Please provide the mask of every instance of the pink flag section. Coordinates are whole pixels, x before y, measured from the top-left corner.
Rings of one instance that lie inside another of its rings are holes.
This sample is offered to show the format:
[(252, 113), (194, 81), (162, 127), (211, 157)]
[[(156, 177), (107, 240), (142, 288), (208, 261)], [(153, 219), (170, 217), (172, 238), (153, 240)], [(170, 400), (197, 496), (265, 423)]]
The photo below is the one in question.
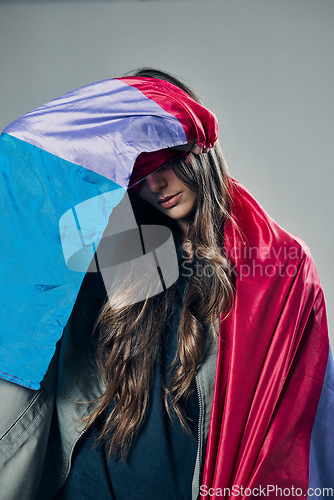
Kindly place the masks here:
[[(279, 497), (279, 490), (271, 490), (273, 485), (283, 489), (293, 497), (293, 488), (306, 495), (309, 481), (310, 440), (324, 380), (329, 348), (324, 299), (315, 265), (304, 242), (280, 228), (266, 213), (245, 188), (233, 180), (231, 187), (234, 203), (232, 212), (237, 225), (229, 222), (225, 232), (226, 252), (233, 263), (236, 294), (234, 308), (227, 318), (221, 318), (220, 337), (215, 389), (202, 487), (202, 498), (245, 498), (258, 496), (260, 486), (266, 488), (267, 496), (274, 498)], [(334, 474), (324, 482), (331, 481), (333, 486)]]
[(218, 123), (214, 114), (200, 104), (195, 101), (185, 92), (167, 81), (141, 77), (125, 77), (118, 79), (138, 89), (150, 99), (157, 103), (160, 107), (171, 115), (177, 118), (182, 125), (189, 142), (195, 140), (198, 146), (202, 148), (213, 146), (218, 137)]

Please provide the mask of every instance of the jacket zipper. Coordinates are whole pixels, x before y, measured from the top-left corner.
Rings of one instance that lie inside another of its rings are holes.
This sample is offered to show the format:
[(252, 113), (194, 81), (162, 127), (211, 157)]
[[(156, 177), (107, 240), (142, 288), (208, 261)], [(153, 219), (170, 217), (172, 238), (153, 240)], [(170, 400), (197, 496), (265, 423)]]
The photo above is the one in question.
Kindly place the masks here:
[[(196, 373), (195, 378), (195, 382), (196, 386), (199, 405), (199, 410), (198, 433), (198, 437), (199, 459), (199, 467), (198, 486), (197, 497), (200, 491), (201, 482), (202, 456), (202, 431), (203, 409), (202, 394), (199, 383), (198, 379), (198, 375)], [(79, 441), (87, 431), (89, 429), (86, 429), (79, 434), (73, 444), (71, 448), (68, 460), (66, 473), (58, 489), (57, 494), (64, 484), (68, 476), (71, 469), (71, 465), (73, 453), (76, 446)]]
[(198, 486), (197, 497), (198, 497), (200, 490), (201, 483), (202, 455), (202, 430), (203, 410), (202, 393), (200, 387), (197, 374), (195, 376), (195, 381), (196, 385), (199, 404), (199, 411), (198, 432), (198, 436), (199, 458), (199, 465)]
[(73, 453), (76, 446), (79, 441), (82, 437), (87, 431), (89, 429), (86, 429), (80, 433), (77, 437), (72, 446), (69, 454), (69, 458), (68, 459), (66, 472), (64, 478), (61, 483), (58, 489), (57, 493), (60, 491), (67, 479), (69, 475), (71, 469), (71, 465)]

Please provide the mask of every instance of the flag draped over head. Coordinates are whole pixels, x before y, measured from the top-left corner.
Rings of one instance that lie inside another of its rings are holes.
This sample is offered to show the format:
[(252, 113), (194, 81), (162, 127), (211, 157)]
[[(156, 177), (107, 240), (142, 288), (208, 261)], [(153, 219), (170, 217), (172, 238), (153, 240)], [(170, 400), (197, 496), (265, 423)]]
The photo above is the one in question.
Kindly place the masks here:
[[(200, 147), (211, 147), (217, 138), (218, 125), (214, 115), (176, 86), (162, 80), (142, 77), (127, 77), (103, 81), (80, 88), (31, 111), (4, 129), (0, 139), (1, 171), (1, 218), (3, 241), (0, 251), (1, 281), (0, 377), (34, 389), (38, 389), (72, 309), (86, 270), (107, 224), (110, 213), (123, 197), (129, 183), (134, 184), (173, 157), (175, 153), (171, 148), (196, 141)], [(84, 247), (85, 257), (80, 263), (80, 272), (67, 266), (67, 259), (79, 246)], [(150, 155), (150, 161), (143, 162), (143, 155)]]

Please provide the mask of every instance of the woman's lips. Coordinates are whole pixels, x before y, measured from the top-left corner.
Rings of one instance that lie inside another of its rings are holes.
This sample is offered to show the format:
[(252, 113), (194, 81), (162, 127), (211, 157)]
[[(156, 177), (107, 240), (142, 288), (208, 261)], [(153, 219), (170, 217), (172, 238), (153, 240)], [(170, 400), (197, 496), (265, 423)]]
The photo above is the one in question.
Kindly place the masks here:
[(182, 193), (181, 192), (173, 196), (165, 201), (160, 201), (159, 204), (164, 208), (170, 208), (174, 206), (179, 200), (180, 197)]

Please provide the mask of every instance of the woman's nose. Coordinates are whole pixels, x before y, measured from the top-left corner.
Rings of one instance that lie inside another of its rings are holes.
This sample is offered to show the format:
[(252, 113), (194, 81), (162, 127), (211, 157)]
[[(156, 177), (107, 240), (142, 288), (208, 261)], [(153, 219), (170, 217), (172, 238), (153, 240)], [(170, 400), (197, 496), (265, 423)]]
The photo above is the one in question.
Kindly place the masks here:
[(147, 177), (146, 180), (148, 188), (153, 192), (157, 192), (157, 193), (163, 188), (167, 186), (167, 180), (162, 171), (156, 171), (158, 172), (154, 172)]

